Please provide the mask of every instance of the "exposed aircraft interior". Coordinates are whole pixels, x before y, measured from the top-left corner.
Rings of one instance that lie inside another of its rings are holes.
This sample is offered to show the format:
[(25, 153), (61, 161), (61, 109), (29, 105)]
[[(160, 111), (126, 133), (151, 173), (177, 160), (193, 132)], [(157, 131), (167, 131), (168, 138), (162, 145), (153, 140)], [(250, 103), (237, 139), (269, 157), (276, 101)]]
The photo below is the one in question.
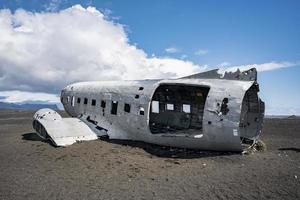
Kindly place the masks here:
[(204, 109), (207, 96), (209, 91), (209, 87), (203, 87), (178, 84), (171, 85), (169, 84), (165, 84), (159, 86), (154, 93), (151, 103), (151, 107), (149, 123), (151, 133), (154, 134), (197, 134), (201, 133), (202, 129), (202, 125)]
[(253, 139), (259, 135), (260, 131), (262, 128), (262, 124), (264, 112), (264, 105), (261, 101), (258, 96), (258, 92), (259, 90), (258, 86), (254, 84), (252, 87), (247, 90), (243, 99), (241, 112), (240, 123), (239, 125), (240, 129), (240, 136), (243, 143), (247, 143), (247, 139)]

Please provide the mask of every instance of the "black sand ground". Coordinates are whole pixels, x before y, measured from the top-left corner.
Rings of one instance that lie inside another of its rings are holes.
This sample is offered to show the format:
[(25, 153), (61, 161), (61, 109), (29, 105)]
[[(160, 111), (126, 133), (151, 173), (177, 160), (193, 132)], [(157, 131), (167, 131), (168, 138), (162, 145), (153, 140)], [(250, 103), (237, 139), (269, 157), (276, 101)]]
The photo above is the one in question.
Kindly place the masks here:
[(262, 139), (267, 145), (268, 151), (248, 155), (194, 151), (186, 151), (160, 147), (142, 143), (131, 142), (127, 143), (115, 141), (111, 142), (101, 140), (79, 143), (66, 148), (56, 148), (45, 142), (40, 141), (33, 132), (31, 125), (33, 112), (25, 111), (0, 110), (0, 199), (300, 199), (300, 119), (266, 119)]

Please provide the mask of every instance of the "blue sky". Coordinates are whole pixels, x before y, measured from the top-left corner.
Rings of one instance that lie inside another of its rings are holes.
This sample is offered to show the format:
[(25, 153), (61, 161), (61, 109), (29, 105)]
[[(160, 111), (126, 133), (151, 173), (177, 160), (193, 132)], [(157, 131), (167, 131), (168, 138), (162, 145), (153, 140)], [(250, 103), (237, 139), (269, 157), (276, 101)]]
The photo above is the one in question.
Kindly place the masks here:
[(151, 1), (134, 0), (122, 1), (110, 1), (106, 0), (98, 1), (76, 1), (72, 0), (42, 1), (0, 0), (0, 9), (10, 9), (13, 13), (18, 7), (33, 12), (57, 12), (79, 3), (82, 7), (92, 6), (104, 13), (110, 20), (123, 25), (129, 39), (129, 43), (134, 45), (149, 55), (187, 60), (199, 65), (207, 65), (208, 69), (220, 66), (237, 66), (251, 64), (260, 64), (274, 62), (292, 62), (294, 66), (272, 70), (259, 72), (259, 81), (261, 89), (260, 95), (267, 105), (269, 114), (300, 114), (300, 31), (300, 1), (284, 0), (245, 1), (233, 0), (224, 1), (210, 0), (181, 1), (177, 0)]

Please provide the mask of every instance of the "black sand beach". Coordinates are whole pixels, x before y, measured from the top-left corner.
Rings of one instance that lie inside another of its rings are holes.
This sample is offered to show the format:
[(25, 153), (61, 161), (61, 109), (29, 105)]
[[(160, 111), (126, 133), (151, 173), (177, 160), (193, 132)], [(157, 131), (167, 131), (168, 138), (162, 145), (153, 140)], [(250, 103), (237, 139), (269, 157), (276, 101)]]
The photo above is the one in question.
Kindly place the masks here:
[(138, 142), (110, 141), (100, 140), (78, 143), (66, 148), (55, 148), (48, 143), (40, 140), (35, 134), (31, 124), (34, 111), (0, 110), (0, 199), (151, 199), (300, 199), (300, 119), (295, 118), (287, 119), (266, 119), (261, 139), (267, 144), (267, 151), (246, 155), (231, 153), (196, 151), (162, 147)]

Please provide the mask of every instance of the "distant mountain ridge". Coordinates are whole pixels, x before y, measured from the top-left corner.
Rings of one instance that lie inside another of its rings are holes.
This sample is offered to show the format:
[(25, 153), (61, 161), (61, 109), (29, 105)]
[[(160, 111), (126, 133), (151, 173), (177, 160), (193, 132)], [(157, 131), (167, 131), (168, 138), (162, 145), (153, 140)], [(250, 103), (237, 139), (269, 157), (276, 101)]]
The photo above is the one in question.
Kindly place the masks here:
[(56, 104), (43, 104), (27, 103), (20, 104), (12, 103), (0, 102), (0, 109), (14, 109), (31, 110), (37, 110), (43, 108), (49, 108), (55, 110), (59, 110), (59, 109)]
[(299, 115), (265, 115), (265, 118), (270, 119), (299, 119), (300, 117)]

